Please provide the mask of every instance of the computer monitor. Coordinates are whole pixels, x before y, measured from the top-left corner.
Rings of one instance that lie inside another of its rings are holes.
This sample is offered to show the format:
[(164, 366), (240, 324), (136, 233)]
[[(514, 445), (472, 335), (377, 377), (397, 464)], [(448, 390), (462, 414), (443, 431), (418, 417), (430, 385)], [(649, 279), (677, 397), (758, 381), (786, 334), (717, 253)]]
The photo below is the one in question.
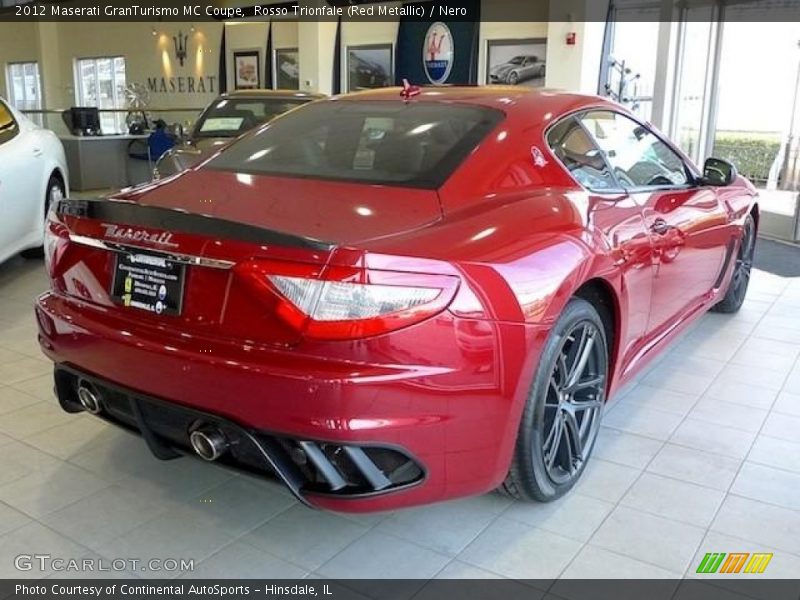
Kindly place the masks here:
[(101, 135), (101, 127), (98, 107), (72, 107), (70, 110), (71, 115), (72, 129), (73, 133), (77, 135)]

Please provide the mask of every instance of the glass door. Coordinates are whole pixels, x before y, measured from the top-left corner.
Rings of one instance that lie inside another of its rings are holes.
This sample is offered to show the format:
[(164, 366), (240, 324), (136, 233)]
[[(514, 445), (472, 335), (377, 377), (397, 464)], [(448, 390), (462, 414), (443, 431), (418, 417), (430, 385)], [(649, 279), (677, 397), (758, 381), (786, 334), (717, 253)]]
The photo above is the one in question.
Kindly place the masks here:
[(710, 111), (711, 90), (713, 83), (713, 71), (718, 25), (713, 19), (715, 10), (711, 7), (684, 10), (679, 31), (676, 58), (676, 70), (672, 124), (670, 132), (672, 138), (693, 161), (699, 164), (704, 160)]
[(732, 161), (740, 172), (760, 188), (759, 204), (762, 212), (770, 217), (762, 222), (762, 231), (774, 237), (792, 240), (798, 238), (797, 225), (800, 208), (797, 191), (800, 180), (800, 111), (798, 104), (798, 81), (800, 77), (800, 22), (746, 22), (730, 15), (725, 22), (719, 68), (719, 88), (718, 113), (712, 138), (714, 155)]

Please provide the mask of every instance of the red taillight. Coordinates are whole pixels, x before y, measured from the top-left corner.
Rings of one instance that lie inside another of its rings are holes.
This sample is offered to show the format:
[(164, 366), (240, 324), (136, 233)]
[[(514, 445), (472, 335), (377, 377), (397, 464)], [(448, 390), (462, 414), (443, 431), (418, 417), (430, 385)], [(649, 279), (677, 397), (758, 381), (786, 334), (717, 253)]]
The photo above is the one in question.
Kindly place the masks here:
[(69, 242), (69, 231), (67, 227), (60, 222), (47, 220), (44, 237), (44, 253), (45, 265), (48, 273), (51, 277), (55, 275), (57, 265), (65, 250)]
[(449, 276), (380, 271), (355, 268), (329, 267), (323, 270), (319, 267), (275, 262), (254, 261), (237, 266), (237, 272), (249, 279), (251, 289), (270, 292), (270, 296), (278, 301), (273, 307), (278, 316), (309, 338), (335, 340), (353, 339), (378, 335), (409, 326), (438, 314), (450, 304), (458, 287), (458, 278)]

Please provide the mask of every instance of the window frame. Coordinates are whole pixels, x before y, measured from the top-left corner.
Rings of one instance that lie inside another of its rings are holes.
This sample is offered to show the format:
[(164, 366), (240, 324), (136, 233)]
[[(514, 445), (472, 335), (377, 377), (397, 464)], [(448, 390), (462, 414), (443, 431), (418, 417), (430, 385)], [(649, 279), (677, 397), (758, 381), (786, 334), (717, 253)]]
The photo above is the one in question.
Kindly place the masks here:
[[(544, 132), (544, 141), (558, 163), (576, 184), (582, 188), (595, 194), (612, 195), (667, 191), (682, 191), (695, 188), (702, 187), (700, 174), (696, 168), (676, 146), (662, 135), (658, 134), (650, 125), (633, 116), (613, 107), (603, 106), (595, 106), (576, 110), (564, 115), (559, 119), (548, 125)], [(594, 137), (582, 121), (582, 117), (588, 114), (598, 112), (610, 113), (620, 117), (626, 118), (644, 129), (668, 147), (682, 163), (688, 181), (684, 184), (625, 187), (621, 185), (608, 159), (606, 152), (597, 145)], [(570, 119), (575, 120), (588, 136), (600, 154), (611, 176), (617, 187), (612, 189), (598, 190), (587, 187), (577, 180), (556, 155), (551, 146), (548, 138), (552, 129)]]
[[(594, 194), (617, 196), (628, 193), (621, 186), (610, 165), (604, 152), (597, 146), (593, 137), (580, 120), (579, 116), (587, 111), (584, 108), (579, 110), (568, 114), (550, 124), (544, 131), (544, 138), (546, 146), (554, 158), (556, 162), (573, 181), (581, 188)], [(587, 136), (601, 157), (610, 175), (613, 182), (618, 187), (603, 189), (595, 189), (585, 185), (576, 178), (570, 170), (561, 160), (556, 154), (550, 143), (549, 136), (552, 130), (564, 123), (572, 120)]]
[[(33, 110), (42, 110), (43, 104), (41, 73), (38, 61), (29, 61), (13, 61), (6, 63), (6, 88), (8, 102), (13, 105), (19, 110), (32, 110), (22, 108), (17, 105), (20, 100), (26, 105), (28, 98), (24, 80), (25, 78), (24, 68), (27, 64), (35, 66), (35, 74), (37, 87), (36, 106)], [(12, 74), (12, 68), (23, 66), (23, 98), (17, 98), (13, 87), (14, 78)]]
[(21, 127), (20, 123), (16, 118), (10, 104), (1, 99), (0, 100), (0, 104), (8, 113), (14, 126), (11, 134), (9, 137), (5, 137), (6, 133), (0, 130), (0, 146), (4, 145), (19, 136), (21, 132)]
[[(656, 191), (677, 191), (689, 189), (697, 187), (698, 177), (696, 173), (690, 167), (684, 154), (670, 142), (659, 135), (647, 124), (620, 111), (609, 109), (594, 109), (585, 111), (582, 116), (592, 113), (601, 112), (611, 113), (618, 117), (626, 118), (630, 121), (642, 128), (661, 142), (676, 156), (681, 163), (687, 180), (685, 184), (669, 184), (649, 186), (643, 185), (626, 188), (620, 185), (620, 188), (631, 193), (638, 193)], [(612, 170), (611, 171), (612, 175), (619, 185), (619, 180), (616, 176), (606, 154), (606, 152), (599, 148), (606, 162)], [(595, 138), (581, 120), (580, 123), (593, 140)]]
[[(76, 106), (96, 106), (101, 114), (101, 130), (103, 119), (102, 112), (112, 112), (115, 129), (124, 132), (126, 131), (125, 122), (125, 115), (127, 108), (125, 98), (118, 95), (116, 86), (117, 80), (114, 64), (117, 59), (121, 59), (125, 67), (125, 86), (128, 82), (128, 68), (126, 56), (121, 54), (108, 55), (84, 56), (73, 58), (75, 99)], [(114, 108), (100, 108), (100, 83), (98, 63), (101, 60), (111, 60), (113, 102)], [(87, 103), (84, 97), (83, 82), (81, 74), (81, 64), (85, 61), (92, 61), (94, 68), (94, 79), (98, 97), (95, 104)]]

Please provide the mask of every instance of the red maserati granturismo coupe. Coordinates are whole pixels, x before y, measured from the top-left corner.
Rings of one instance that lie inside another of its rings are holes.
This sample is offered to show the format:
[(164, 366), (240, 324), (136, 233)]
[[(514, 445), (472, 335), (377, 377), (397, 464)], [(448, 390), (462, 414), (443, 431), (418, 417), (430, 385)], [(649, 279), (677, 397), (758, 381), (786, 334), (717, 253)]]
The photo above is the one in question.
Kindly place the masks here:
[(330, 510), (359, 512), (390, 509), (487, 492), (498, 487), (515, 497), (548, 502), (570, 490), (587, 466), (607, 399), (708, 308), (730, 313), (740, 308), (747, 290), (759, 217), (755, 189), (727, 162), (710, 158), (702, 172), (659, 132), (614, 103), (598, 97), (507, 87), (371, 91), (311, 103), (252, 131), (199, 166), (157, 183), (97, 200), (61, 199), (48, 215), (45, 259), (53, 286), (36, 301), (41, 347), (54, 362), (57, 397), (66, 412), (87, 411), (141, 435), (154, 454), (165, 460), (189, 453), (259, 475), (275, 475), (303, 502)]

